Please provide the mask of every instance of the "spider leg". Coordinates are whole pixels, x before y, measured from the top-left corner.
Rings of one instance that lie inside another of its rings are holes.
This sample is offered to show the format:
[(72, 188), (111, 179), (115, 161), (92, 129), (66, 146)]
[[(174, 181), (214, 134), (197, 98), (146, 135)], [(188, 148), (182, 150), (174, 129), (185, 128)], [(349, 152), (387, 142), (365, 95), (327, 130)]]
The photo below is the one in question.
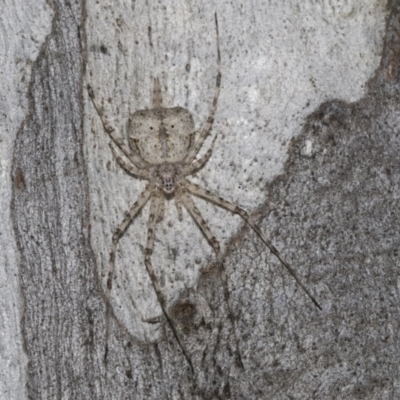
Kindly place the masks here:
[(116, 145), (124, 154), (127, 157), (136, 165), (139, 167), (143, 167), (147, 165), (147, 164), (139, 155), (134, 153), (130, 148), (123, 140), (114, 127), (111, 126), (106, 117), (94, 94), (94, 91), (89, 83), (87, 86), (88, 93), (97, 112), (102, 122), (104, 129), (111, 139)]
[(163, 198), (161, 202), (160, 201), (160, 206), (156, 223), (160, 222), (164, 219), (165, 213), (165, 202)]
[(153, 79), (153, 109), (161, 109), (162, 107), (162, 95), (160, 82), (158, 77)]
[(177, 209), (178, 217), (179, 221), (183, 221), (182, 204), (180, 195), (176, 195), (178, 196), (175, 196), (175, 204)]
[(195, 140), (196, 132), (194, 131), (189, 134), (189, 141), (188, 152), (193, 148), (195, 144)]
[(209, 228), (207, 224), (202, 217), (194, 202), (190, 196), (186, 191), (182, 190), (181, 194), (182, 202), (185, 207), (188, 211), (216, 253), (218, 264), (218, 268), (223, 285), (224, 295), (228, 308), (228, 316), (232, 324), (234, 332), (236, 344), (236, 352), (238, 361), (241, 368), (244, 369), (242, 361), (236, 324), (236, 320), (234, 316), (228, 286), (227, 278), (224, 267), (222, 254), (220, 248), (219, 242), (218, 241)]
[(115, 158), (119, 165), (129, 173), (140, 178), (149, 179), (149, 175), (145, 170), (139, 169), (129, 160), (129, 161), (126, 160), (117, 153), (116, 146), (112, 143), (110, 143), (109, 146)]
[(322, 311), (321, 307), (314, 297), (300, 279), (292, 267), (287, 263), (279, 252), (251, 219), (247, 212), (235, 205), (213, 194), (207, 190), (188, 181), (186, 186), (189, 192), (198, 197), (208, 200), (221, 207), (229, 211), (242, 217), (251, 227), (270, 250), (286, 268), (315, 305)]
[(112, 283), (115, 266), (115, 258), (117, 246), (120, 239), (126, 231), (129, 225), (141, 209), (147, 202), (151, 196), (152, 188), (149, 184), (144, 191), (140, 194), (138, 198), (115, 231), (112, 237), (112, 242), (110, 254), (109, 265), (109, 270), (107, 279), (106, 294), (105, 292), (106, 302), (106, 347), (104, 359), (105, 361), (107, 360), (108, 346), (109, 326), (110, 308), (110, 296), (112, 287)]
[(166, 301), (153, 269), (151, 262), (151, 255), (153, 251), (156, 225), (160, 213), (161, 203), (165, 200), (159, 194), (155, 194), (151, 201), (148, 225), (148, 231), (146, 248), (145, 253), (145, 264), (160, 305), (165, 316), (181, 349), (191, 369), (192, 373), (194, 373), (194, 369), (188, 352), (187, 351), (185, 346), (179, 337), (177, 328), (167, 308)]
[[(131, 149), (134, 155), (135, 158), (136, 156), (135, 162), (135, 166), (136, 164), (138, 168), (144, 169), (150, 166), (150, 164), (146, 161), (143, 158), (140, 153), (140, 150), (138, 144), (139, 140), (136, 138), (130, 138), (130, 145), (132, 145)], [(131, 161), (133, 162), (132, 158)]]
[(183, 171), (184, 175), (190, 175), (192, 174), (199, 169), (202, 168), (209, 159), (211, 157), (214, 147), (217, 136), (218, 135), (216, 135), (213, 140), (210, 147), (207, 151), (202, 157), (186, 167), (185, 167)]
[(217, 107), (218, 99), (220, 91), (221, 81), (221, 66), (220, 45), (218, 25), (217, 15), (215, 12), (215, 19), (217, 42), (217, 71), (215, 91), (211, 109), (205, 125), (202, 130), (197, 141), (192, 149), (191, 148), (184, 160), (184, 162), (188, 164), (193, 161), (209, 133), (212, 127)]

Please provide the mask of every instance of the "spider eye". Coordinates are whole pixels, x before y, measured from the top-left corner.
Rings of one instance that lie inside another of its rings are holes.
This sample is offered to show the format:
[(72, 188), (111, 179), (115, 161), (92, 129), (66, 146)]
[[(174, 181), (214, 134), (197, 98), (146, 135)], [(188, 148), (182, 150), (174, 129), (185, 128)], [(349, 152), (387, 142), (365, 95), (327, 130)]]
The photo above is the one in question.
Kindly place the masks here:
[(171, 128), (174, 128), (174, 125), (171, 125)]

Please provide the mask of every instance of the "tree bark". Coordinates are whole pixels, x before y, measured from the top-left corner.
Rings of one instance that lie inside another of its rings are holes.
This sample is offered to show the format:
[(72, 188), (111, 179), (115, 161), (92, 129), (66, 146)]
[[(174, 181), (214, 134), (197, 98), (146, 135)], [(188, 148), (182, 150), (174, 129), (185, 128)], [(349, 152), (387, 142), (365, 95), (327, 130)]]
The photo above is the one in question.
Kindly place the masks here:
[[(11, 215), (18, 252), (19, 289), (22, 301), (20, 326), (26, 357), (26, 397), (34, 399), (239, 399), (330, 398), (395, 399), (400, 397), (399, 356), (399, 289), (398, 268), (400, 169), (399, 105), (400, 3), (392, 0), (385, 11), (367, 1), (376, 14), (371, 29), (380, 24), (378, 15), (386, 15), (386, 27), (381, 61), (375, 72), (373, 62), (362, 64), (351, 45), (343, 54), (351, 54), (347, 64), (340, 63), (339, 45), (330, 45), (335, 81), (327, 73), (332, 65), (312, 59), (312, 53), (324, 53), (325, 47), (316, 48), (311, 20), (305, 19), (309, 6), (314, 19), (328, 20), (337, 34), (349, 20), (362, 25), (360, 9), (308, 1), (283, 11), (274, 2), (237, 6), (184, 2), (174, 5), (69, 1), (54, 1), (51, 30), (33, 64), (28, 92), (29, 110), (15, 139), (12, 157), (12, 190)], [(221, 40), (222, 88), (214, 130), (220, 135), (211, 161), (192, 179), (248, 210), (323, 306), (319, 312), (286, 271), (252, 232), (237, 220), (205, 203), (200, 210), (224, 245), (225, 264), (239, 334), (244, 370), (235, 362), (235, 341), (213, 253), (188, 215), (179, 223), (173, 206), (168, 204), (164, 221), (159, 224), (153, 262), (171, 311), (194, 364), (193, 376), (168, 324), (162, 318), (154, 325), (145, 321), (162, 315), (143, 262), (147, 209), (133, 222), (118, 248), (117, 266), (111, 301), (112, 313), (107, 359), (105, 363), (105, 285), (111, 236), (144, 185), (119, 169), (108, 146), (109, 140), (86, 94), (86, 84), (90, 83), (110, 120), (124, 136), (129, 114), (150, 105), (152, 77), (161, 77), (165, 107), (182, 105), (193, 113), (198, 130), (207, 117), (216, 76), (216, 42), (214, 12), (218, 14)], [(363, 46), (369, 60), (374, 60), (378, 45)], [(281, 49), (295, 31), (300, 35), (285, 51)], [(286, 61), (300, 64), (285, 73)], [(360, 76), (370, 80), (364, 88)], [(266, 18), (274, 14), (276, 25)]]

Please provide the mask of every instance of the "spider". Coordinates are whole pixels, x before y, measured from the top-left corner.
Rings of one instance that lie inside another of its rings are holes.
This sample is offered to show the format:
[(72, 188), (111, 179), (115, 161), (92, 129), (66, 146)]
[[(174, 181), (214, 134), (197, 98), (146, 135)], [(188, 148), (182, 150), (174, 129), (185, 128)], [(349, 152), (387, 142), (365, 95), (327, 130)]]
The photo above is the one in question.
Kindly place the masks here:
[(152, 110), (137, 110), (128, 121), (128, 146), (119, 134), (109, 123), (96, 99), (92, 87), (88, 84), (88, 93), (101, 120), (104, 129), (111, 139), (110, 148), (118, 164), (131, 176), (149, 181), (147, 185), (115, 231), (112, 237), (106, 292), (106, 344), (105, 359), (107, 358), (110, 305), (110, 296), (115, 265), (115, 259), (118, 242), (127, 230), (130, 224), (144, 206), (150, 201), (150, 207), (147, 227), (148, 231), (145, 252), (145, 265), (164, 315), (193, 373), (194, 370), (190, 355), (181, 339), (176, 325), (169, 311), (159, 283), (152, 266), (151, 259), (154, 243), (156, 224), (163, 218), (165, 201), (174, 197), (179, 220), (182, 220), (182, 207), (186, 209), (194, 220), (215, 252), (228, 308), (229, 318), (232, 322), (236, 343), (236, 354), (239, 365), (243, 368), (238, 336), (232, 309), (225, 270), (219, 243), (202, 217), (192, 198), (192, 195), (201, 198), (242, 217), (256, 233), (273, 254), (278, 258), (317, 307), (322, 309), (316, 300), (294, 271), (255, 223), (250, 218), (248, 213), (236, 205), (191, 182), (187, 178), (205, 165), (211, 156), (217, 136), (215, 136), (209, 148), (203, 156), (197, 159), (198, 153), (211, 130), (216, 112), (221, 83), (221, 62), (218, 23), (216, 13), (215, 20), (217, 44), (217, 71), (215, 91), (211, 108), (207, 121), (195, 140), (196, 133), (192, 116), (188, 110), (181, 107), (164, 108), (162, 102), (161, 86), (158, 77), (153, 80), (153, 99)]

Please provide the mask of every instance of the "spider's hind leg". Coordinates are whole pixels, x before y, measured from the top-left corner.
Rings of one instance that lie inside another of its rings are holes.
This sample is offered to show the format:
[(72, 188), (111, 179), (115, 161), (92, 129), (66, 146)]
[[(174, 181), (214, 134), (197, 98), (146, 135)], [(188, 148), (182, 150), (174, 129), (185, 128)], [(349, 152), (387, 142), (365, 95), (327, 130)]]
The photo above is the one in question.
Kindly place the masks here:
[(232, 323), (236, 344), (236, 353), (239, 366), (244, 370), (239, 343), (239, 338), (236, 325), (236, 319), (233, 313), (233, 308), (231, 302), (228, 286), (227, 278), (224, 266), (223, 259), (219, 243), (215, 236), (213, 235), (206, 222), (205, 222), (195, 204), (190, 196), (186, 191), (182, 191), (181, 198), (183, 204), (199, 227), (209, 243), (213, 248), (216, 254), (218, 263), (218, 268), (223, 285), (224, 295), (228, 308), (228, 317)]
[(115, 266), (115, 258), (117, 246), (119, 241), (126, 231), (128, 227), (132, 221), (136, 216), (141, 209), (147, 202), (151, 195), (151, 188), (148, 186), (140, 195), (129, 211), (115, 231), (112, 237), (112, 242), (110, 254), (109, 265), (109, 269), (108, 273), (106, 290), (105, 294), (106, 300), (106, 328), (105, 339), (106, 343), (104, 361), (106, 362), (107, 358), (108, 350), (109, 325), (110, 313), (111, 313), (110, 306), (110, 297)]
[(203, 188), (198, 185), (188, 182), (186, 186), (189, 192), (196, 196), (212, 202), (218, 206), (238, 215), (247, 222), (250, 226), (269, 249), (294, 278), (299, 285), (318, 309), (323, 310), (315, 298), (297, 275), (294, 269), (288, 264), (280, 253), (260, 229), (250, 218), (248, 213), (234, 204), (227, 201)]
[(160, 200), (160, 205), (158, 214), (157, 218), (156, 223), (160, 222), (164, 219), (165, 213), (165, 202), (163, 198), (161, 202)]
[(183, 219), (182, 207), (181, 196), (179, 195), (178, 194), (175, 198), (175, 204), (177, 209), (178, 217), (179, 221), (182, 221)]
[(151, 201), (148, 225), (148, 229), (147, 242), (145, 252), (145, 264), (153, 286), (157, 296), (158, 301), (165, 316), (181, 349), (191, 369), (194, 374), (194, 370), (192, 362), (188, 352), (178, 333), (178, 330), (172, 317), (169, 313), (165, 299), (151, 263), (151, 256), (153, 251), (155, 234), (155, 227), (160, 215), (160, 212), (163, 207), (164, 197), (159, 194), (154, 194)]

